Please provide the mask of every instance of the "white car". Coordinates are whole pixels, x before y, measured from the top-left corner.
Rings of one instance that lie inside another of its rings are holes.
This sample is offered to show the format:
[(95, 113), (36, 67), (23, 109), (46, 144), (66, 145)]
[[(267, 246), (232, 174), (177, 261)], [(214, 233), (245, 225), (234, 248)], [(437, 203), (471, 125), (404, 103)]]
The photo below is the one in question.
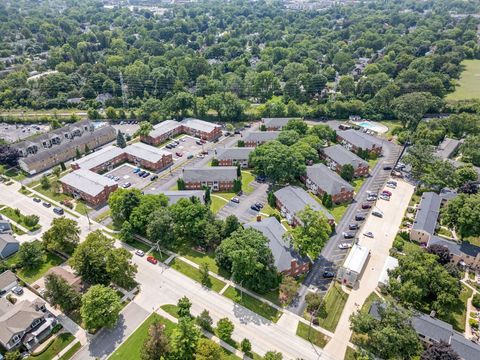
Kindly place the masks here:
[(385, 194), (381, 194), (380, 197), (380, 199), (388, 201), (390, 200), (390, 196), (389, 196)]
[(352, 244), (348, 243), (340, 243), (338, 246), (339, 249), (347, 249), (352, 247)]
[(370, 238), (374, 238), (374, 236), (372, 232), (365, 232), (363, 235)]
[(392, 183), (387, 183), (386, 186), (387, 187), (394, 189), (397, 188), (395, 187), (397, 186)]
[(141, 257), (143, 257), (145, 254), (145, 252), (141, 250), (137, 249), (135, 252), (135, 254)]
[(375, 196), (368, 196), (367, 199), (367, 201), (376, 201), (377, 199), (377, 197)]

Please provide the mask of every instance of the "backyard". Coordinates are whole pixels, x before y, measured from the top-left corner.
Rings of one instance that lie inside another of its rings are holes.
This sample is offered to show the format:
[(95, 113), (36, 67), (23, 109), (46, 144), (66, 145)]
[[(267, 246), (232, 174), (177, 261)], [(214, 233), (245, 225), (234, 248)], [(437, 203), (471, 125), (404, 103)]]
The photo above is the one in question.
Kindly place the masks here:
[(480, 60), (464, 60), (461, 64), (464, 68), (464, 69), (457, 84), (454, 92), (447, 95), (447, 100), (452, 100), (454, 101), (472, 99), (476, 99), (480, 97), (480, 88), (478, 84), (480, 77)]
[(63, 333), (58, 335), (55, 339), (51, 340), (51, 342), (44, 351), (37, 355), (33, 354), (26, 359), (30, 360), (50, 360), (52, 359), (69, 344), (76, 338), (70, 333)]

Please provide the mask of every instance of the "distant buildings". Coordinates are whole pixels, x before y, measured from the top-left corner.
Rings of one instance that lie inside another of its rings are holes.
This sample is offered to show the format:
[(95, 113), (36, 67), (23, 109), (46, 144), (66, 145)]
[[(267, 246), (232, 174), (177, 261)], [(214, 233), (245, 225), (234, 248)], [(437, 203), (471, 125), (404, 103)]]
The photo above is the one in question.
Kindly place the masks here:
[(280, 133), (279, 131), (252, 131), (245, 134), (244, 141), (246, 147), (255, 147), (264, 143), (268, 141), (276, 140)]
[(261, 120), (267, 131), (277, 131), (282, 130), (283, 127), (288, 124), (289, 121), (296, 118), (262, 118)]
[(36, 174), (73, 158), (77, 155), (77, 150), (84, 154), (86, 148), (91, 150), (95, 149), (112, 141), (116, 138), (116, 132), (114, 128), (108, 125), (96, 128), (92, 122), (86, 120), (77, 122), (41, 135), (29, 140), (25, 140), (12, 146), (20, 152), (19, 166), (26, 172), (31, 175)]
[(444, 139), (437, 147), (435, 155), (439, 157), (444, 160), (451, 159), (458, 149), (459, 147), (463, 142), (463, 140), (458, 140), (446, 137)]
[(349, 164), (354, 168), (354, 176), (359, 177), (368, 175), (369, 171), (369, 163), (359, 157), (342, 146), (338, 144), (332, 146), (325, 148), (321, 149), (321, 155), (326, 161), (328, 166), (332, 169), (338, 173), (340, 173), (344, 165)]
[(354, 188), (336, 173), (331, 170), (325, 165), (320, 163), (312, 166), (307, 166), (306, 170), (306, 174), (303, 178), (307, 187), (314, 193), (321, 197), (326, 193), (332, 196), (332, 202), (337, 203), (348, 202), (352, 200), (354, 195)]
[(249, 168), (249, 157), (250, 153), (254, 150), (252, 147), (235, 147), (233, 148), (218, 149), (216, 157), (218, 161), (218, 166), (234, 166), (239, 165), (243, 168)]
[(261, 232), (269, 241), (269, 246), (272, 252), (274, 259), (274, 263), (279, 272), (290, 276), (295, 277), (307, 272), (310, 267), (310, 260), (300, 255), (294, 250), (292, 246), (284, 236), (286, 232), (280, 222), (274, 217), (269, 217), (262, 220), (248, 223), (243, 226), (246, 228), (252, 228)]
[(213, 191), (233, 191), (235, 181), (238, 180), (237, 171), (237, 167), (226, 167), (216, 167), (194, 168), (187, 168), (183, 169), (183, 182), (184, 180), (186, 190), (200, 190), (208, 187)]
[(201, 203), (205, 202), (204, 198), (205, 192), (204, 190), (184, 190), (180, 191), (163, 191), (162, 194), (163, 194), (168, 198), (169, 204), (170, 205), (177, 203), (180, 199), (186, 199), (197, 198)]

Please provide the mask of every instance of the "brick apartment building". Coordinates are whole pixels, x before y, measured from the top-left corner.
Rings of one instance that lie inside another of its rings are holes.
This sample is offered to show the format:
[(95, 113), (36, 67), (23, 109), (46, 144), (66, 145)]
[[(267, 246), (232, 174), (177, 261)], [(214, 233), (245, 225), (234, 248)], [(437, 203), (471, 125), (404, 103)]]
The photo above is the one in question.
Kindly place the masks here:
[(255, 147), (264, 143), (268, 141), (276, 140), (280, 133), (279, 131), (253, 131), (246, 133), (244, 138), (243, 140), (245, 144), (245, 147)]
[(327, 164), (330, 168), (338, 173), (340, 173), (344, 165), (349, 164), (353, 166), (354, 170), (354, 176), (357, 177), (367, 176), (369, 173), (369, 166), (368, 162), (367, 162), (351, 152), (340, 145), (338, 144), (325, 148), (321, 150), (321, 157), (326, 160)]
[(233, 191), (235, 180), (238, 180), (237, 172), (237, 168), (233, 166), (229, 167), (225, 166), (226, 167), (216, 167), (194, 168), (187, 168), (183, 169), (183, 180), (185, 183), (185, 190), (200, 190), (208, 186), (213, 191)]
[(313, 193), (318, 195), (320, 198), (326, 193), (332, 197), (332, 201), (337, 204), (352, 201), (354, 194), (354, 188), (336, 173), (331, 170), (324, 164), (316, 164), (312, 166), (307, 166), (306, 173), (302, 178), (306, 185)]
[(245, 147), (241, 148), (235, 147), (231, 148), (218, 149), (216, 157), (220, 166), (234, 166), (239, 165), (243, 168), (248, 168), (249, 166), (248, 162), (250, 153), (255, 149), (251, 147)]
[(267, 131), (278, 131), (282, 130), (283, 127), (287, 125), (290, 120), (294, 119), (296, 118), (262, 118), (261, 120)]
[(366, 150), (377, 155), (381, 155), (382, 151), (382, 141), (373, 136), (372, 136), (361, 131), (352, 129), (348, 130), (342, 131), (337, 131), (337, 141), (347, 147), (352, 152), (356, 153), (360, 150)]

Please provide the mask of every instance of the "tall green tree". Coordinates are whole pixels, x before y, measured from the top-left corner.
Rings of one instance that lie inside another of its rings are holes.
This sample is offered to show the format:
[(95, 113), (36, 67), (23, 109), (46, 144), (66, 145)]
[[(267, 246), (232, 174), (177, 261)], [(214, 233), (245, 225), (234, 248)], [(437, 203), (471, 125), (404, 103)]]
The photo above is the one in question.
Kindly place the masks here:
[(53, 219), (51, 226), (42, 236), (42, 240), (45, 247), (50, 250), (71, 254), (79, 242), (80, 238), (80, 229), (76, 221), (65, 217), (62, 217)]
[(194, 359), (195, 354), (199, 339), (200, 339), (200, 332), (191, 318), (187, 317), (181, 317), (178, 322), (177, 327), (173, 331), (171, 335), (171, 344), (175, 358), (179, 359), (192, 360)]
[(165, 327), (160, 321), (156, 320), (149, 326), (147, 338), (145, 340), (141, 349), (141, 360), (156, 360), (161, 359), (168, 355), (171, 350), (169, 340), (165, 332)]
[(114, 289), (101, 285), (94, 285), (82, 296), (82, 305), (80, 311), (85, 327), (90, 330), (98, 329), (103, 327), (112, 328), (117, 322), (121, 308), (121, 303), (119, 297)]
[(43, 245), (37, 241), (32, 242), (25, 242), (21, 244), (18, 253), (18, 261), (21, 266), (26, 269), (35, 269), (39, 267), (44, 261), (45, 257), (45, 253)]
[(61, 277), (55, 274), (51, 273), (45, 276), (45, 296), (49, 301), (51, 305), (55, 306), (59, 306), (65, 312), (69, 313), (79, 308), (81, 304), (81, 297), (79, 293)]
[(137, 189), (118, 189), (113, 193), (109, 195), (108, 203), (114, 223), (120, 226), (126, 221), (130, 220), (130, 216), (133, 211), (140, 203), (142, 196), (141, 191)]
[(116, 142), (117, 146), (121, 148), (125, 148), (127, 146), (125, 138), (123, 134), (119, 129), (117, 132)]

